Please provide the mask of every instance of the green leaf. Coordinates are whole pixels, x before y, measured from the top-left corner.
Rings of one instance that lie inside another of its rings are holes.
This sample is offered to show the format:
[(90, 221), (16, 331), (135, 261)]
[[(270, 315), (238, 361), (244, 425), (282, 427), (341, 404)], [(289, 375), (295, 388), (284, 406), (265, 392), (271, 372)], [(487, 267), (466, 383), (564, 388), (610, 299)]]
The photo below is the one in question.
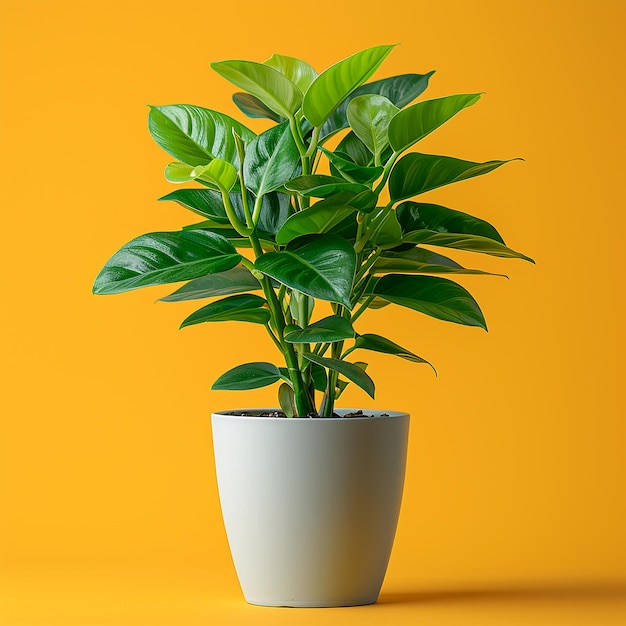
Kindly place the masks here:
[(261, 285), (248, 269), (241, 267), (235, 267), (227, 271), (199, 277), (187, 283), (168, 296), (159, 300), (166, 302), (175, 302), (207, 298), (240, 293), (261, 289)]
[(451, 157), (416, 153), (406, 155), (397, 162), (392, 171), (389, 181), (390, 196), (394, 202), (406, 199), (449, 184), (485, 174), (515, 159), (504, 161), (490, 161), (482, 163), (467, 161)]
[(393, 303), (413, 309), (435, 318), (469, 326), (478, 326), (487, 330), (486, 324), (482, 313), (477, 303), (468, 291), (453, 281), (437, 277), (414, 275), (389, 274), (369, 283), (368, 293), (384, 298)]
[(485, 221), (468, 214), (435, 204), (419, 203), (410, 201), (406, 201), (396, 207), (397, 216), (404, 233), (424, 229), (444, 233), (471, 234), (489, 238), (504, 244), (504, 241), (498, 232), (492, 225)]
[(329, 234), (314, 234), (298, 238), (290, 242), (284, 250), (277, 252), (268, 252), (259, 257), (255, 264), (256, 269), (293, 289), (300, 291), (315, 298), (338, 303), (350, 308), (350, 295), (355, 273), (356, 257), (353, 246), (341, 237)]
[(264, 64), (248, 61), (231, 60), (233, 61), (212, 62), (211, 66), (215, 71), (235, 85), (256, 97), (271, 110), (285, 118), (290, 118), (300, 107), (302, 103), (302, 93), (296, 85), (277, 70)]
[(178, 189), (158, 199), (160, 201), (173, 201), (197, 214), (217, 222), (228, 224), (228, 221), (220, 194), (214, 191), (205, 189)]
[(311, 377), (312, 377), (314, 386), (317, 391), (324, 392), (326, 389), (328, 378), (325, 369), (321, 366), (315, 363), (311, 363)]
[[(263, 196), (260, 217), (257, 226), (257, 232), (261, 238), (266, 240), (271, 241), (289, 217), (291, 211), (290, 200), (290, 196), (286, 194), (277, 192), (270, 192)], [(231, 197), (231, 201), (236, 212), (241, 215), (243, 220), (243, 208), (240, 194), (237, 194), (237, 198)], [(254, 197), (252, 197), (249, 203), (250, 208), (254, 203)]]
[(413, 101), (427, 88), (429, 79), (434, 72), (432, 71), (427, 74), (406, 74), (383, 79), (362, 85), (356, 89), (340, 104), (323, 125), (321, 131), (321, 138), (325, 140), (338, 131), (348, 127), (347, 108), (353, 98), (366, 94), (375, 94), (383, 96), (390, 100), (396, 107), (401, 108)]
[(487, 254), (493, 256), (508, 258), (519, 258), (534, 263), (533, 259), (498, 242), (488, 238), (475, 235), (470, 235), (451, 233), (439, 233), (432, 231), (424, 230), (420, 230), (404, 235), (403, 241), (411, 243), (432, 245), (446, 247)]
[(347, 115), (351, 128), (357, 136), (375, 156), (375, 162), (380, 163), (381, 154), (389, 144), (387, 133), (390, 123), (399, 110), (384, 96), (368, 94), (356, 97), (351, 101), (347, 109)]
[(454, 116), (463, 109), (476, 103), (480, 98), (480, 94), (461, 94), (420, 102), (399, 112), (391, 121), (388, 132), (389, 142), (394, 151), (402, 152), (422, 139)]
[(304, 353), (303, 357), (312, 362), (337, 372), (341, 374), (361, 388), (373, 398), (375, 393), (375, 386), (373, 381), (365, 371), (355, 364), (338, 359), (323, 357), (309, 353)]
[(213, 384), (211, 390), (245, 390), (259, 388), (273, 384), (282, 378), (282, 375), (278, 368), (272, 364), (264, 362), (252, 362), (235, 367), (220, 376)]
[(348, 95), (370, 78), (394, 47), (390, 45), (383, 45), (370, 48), (355, 54), (337, 63), (326, 70), (312, 83), (305, 95), (302, 105), (303, 114), (313, 126), (321, 126)]
[(337, 315), (332, 315), (309, 325), (303, 329), (297, 329), (285, 334), (284, 339), (290, 343), (316, 343), (323, 342), (328, 343), (340, 341), (354, 337), (355, 333), (350, 322), (347, 319)]
[(279, 403), (282, 410), (286, 417), (293, 418), (297, 412), (295, 401), (294, 391), (290, 385), (286, 383), (282, 383), (279, 388), (278, 395)]
[(396, 216), (395, 211), (388, 207), (377, 207), (373, 212), (368, 215), (365, 222), (369, 241), (379, 248), (388, 248), (397, 246), (402, 240), (402, 230)]
[(237, 169), (228, 162), (218, 158), (215, 158), (206, 165), (202, 165), (196, 166), (192, 172), (192, 176), (205, 180), (214, 184), (226, 193), (232, 189), (238, 179)]
[(425, 249), (416, 247), (406, 251), (398, 252), (387, 250), (375, 262), (371, 270), (373, 274), (400, 273), (439, 274), (447, 273), (456, 274), (488, 275), (506, 277), (506, 276), (478, 270), (465, 268), (449, 258)]
[(356, 164), (363, 167), (372, 167), (374, 157), (367, 147), (356, 135), (353, 131), (349, 131), (337, 146), (335, 153), (344, 154), (346, 155)]
[(376, 334), (364, 334), (362, 335), (357, 335), (356, 340), (354, 345), (354, 349), (364, 349), (372, 351), (394, 355), (415, 363), (428, 364), (436, 374), (436, 370), (431, 363), (409, 351), (397, 344), (386, 338)]
[(246, 186), (258, 196), (276, 190), (293, 177), (300, 163), (300, 156), (289, 127), (289, 122), (285, 122), (273, 127), (259, 135), (246, 146), (246, 152), (244, 162), (244, 177)]
[(247, 142), (254, 138), (255, 134), (239, 122), (228, 116), (218, 112), (190, 105), (151, 106), (148, 121), (149, 130), (157, 144), (167, 152), (179, 160), (192, 166), (205, 164), (216, 157), (234, 164), (238, 163), (236, 148), (232, 133), (233, 129)]
[(263, 63), (277, 70), (298, 87), (304, 95), (310, 86), (317, 77), (317, 73), (314, 68), (304, 61), (296, 58), (277, 54), (274, 54), (271, 58)]
[(266, 308), (267, 302), (261, 297), (251, 294), (243, 294), (241, 295), (234, 295), (211, 303), (194, 312), (183, 321), (180, 328), (206, 322), (237, 321), (243, 321), (261, 324), (266, 324), (270, 318), (270, 311)]
[(286, 244), (300, 236), (313, 233), (323, 233), (327, 232), (340, 223), (358, 209), (348, 203), (356, 197), (351, 192), (341, 192), (336, 195), (318, 202), (311, 207), (298, 212), (289, 217), (276, 235), (276, 242), (280, 244)]
[(232, 95), (233, 101), (242, 112), (249, 117), (254, 118), (265, 118), (270, 119), (278, 123), (284, 121), (283, 117), (275, 113), (256, 97), (251, 94), (243, 92), (238, 92)]
[(195, 181), (197, 177), (196, 167), (179, 162), (171, 162), (166, 167), (164, 171), (165, 179), (169, 182), (175, 184), (180, 184)]
[(323, 148), (319, 148), (325, 153), (329, 160), (331, 168), (331, 173), (335, 176), (342, 176), (349, 182), (367, 185), (372, 183), (380, 177), (384, 169), (382, 166), (376, 166), (366, 167), (358, 165), (351, 159), (349, 155), (338, 152), (331, 152)]
[(96, 278), (93, 289), (95, 294), (108, 294), (119, 293), (142, 287), (194, 279), (207, 274), (226, 271), (239, 264), (241, 257), (230, 242), (222, 236), (203, 230), (192, 230), (175, 232), (157, 232), (140, 236), (125, 245), (111, 257)]
[(318, 174), (314, 175), (305, 175), (294, 178), (284, 185), (289, 191), (296, 192), (301, 195), (306, 197), (310, 196), (324, 198), (342, 191), (349, 191), (354, 193), (358, 193), (366, 191), (371, 191), (367, 186), (353, 183), (348, 183), (344, 179), (325, 175)]

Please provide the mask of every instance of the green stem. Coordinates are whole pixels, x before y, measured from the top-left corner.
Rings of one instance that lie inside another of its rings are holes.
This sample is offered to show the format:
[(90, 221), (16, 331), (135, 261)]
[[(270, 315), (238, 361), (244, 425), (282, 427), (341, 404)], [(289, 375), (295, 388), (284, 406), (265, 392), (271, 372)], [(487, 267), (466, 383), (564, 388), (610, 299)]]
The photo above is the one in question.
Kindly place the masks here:
[(385, 186), (390, 173), (393, 166), (398, 157), (402, 153), (394, 151), (390, 158), (387, 162), (384, 167), (382, 178), (374, 191), (375, 194), (379, 195)]
[(376, 296), (372, 295), (366, 298), (359, 306), (355, 312), (351, 317), (350, 321), (353, 323), (365, 312)]
[(240, 221), (235, 212), (228, 193), (224, 188), (220, 189), (228, 219), (235, 230), (244, 237), (250, 237), (253, 231), (253, 229), (247, 227)]

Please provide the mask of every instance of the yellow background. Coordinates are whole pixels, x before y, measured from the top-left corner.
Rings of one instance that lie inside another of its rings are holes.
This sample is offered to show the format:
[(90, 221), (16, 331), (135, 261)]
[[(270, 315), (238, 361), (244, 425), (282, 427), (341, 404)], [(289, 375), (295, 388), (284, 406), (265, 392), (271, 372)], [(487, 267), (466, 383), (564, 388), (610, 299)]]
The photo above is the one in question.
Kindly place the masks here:
[[(624, 621), (623, 583), (626, 579), (626, 431), (624, 419), (624, 51), (625, 4), (619, 1), (364, 1), (182, 3), (167, 2), (4, 1), (0, 32), (2, 73), (0, 103), (2, 410), (0, 435), (0, 624), (144, 624), (317, 623), (322, 617), (347, 623), (498, 624), (618, 624)], [(210, 61), (238, 58), (262, 61), (274, 52), (305, 58), (319, 70), (365, 47), (401, 41), (376, 76), (437, 70), (425, 97), (484, 91), (483, 100), (422, 142), (418, 149), (477, 161), (524, 156), (493, 174), (431, 193), (428, 199), (492, 220), (509, 244), (535, 258), (538, 264), (456, 255), (473, 266), (508, 274), (510, 278), (466, 277), (461, 281), (481, 303), (490, 333), (433, 320), (398, 308), (365, 314), (358, 330), (386, 334), (434, 363), (439, 372), (381, 355), (371, 355), (369, 370), (378, 384), (375, 403), (358, 390), (346, 392), (344, 405), (406, 410), (413, 416), (403, 512), (380, 606), (321, 612), (254, 609), (243, 604), (229, 558), (219, 510), (211, 453), (209, 414), (212, 409), (275, 405), (273, 388), (241, 394), (209, 391), (210, 383), (224, 370), (247, 360), (275, 360), (272, 346), (259, 328), (231, 323), (177, 330), (179, 322), (198, 304), (152, 304), (172, 289), (147, 289), (113, 297), (92, 297), (91, 284), (100, 267), (123, 243), (144, 232), (173, 229), (195, 220), (193, 214), (155, 199), (171, 190), (161, 171), (170, 158), (153, 143), (146, 128), (147, 104), (194, 103), (238, 116), (228, 83), (210, 70)]]

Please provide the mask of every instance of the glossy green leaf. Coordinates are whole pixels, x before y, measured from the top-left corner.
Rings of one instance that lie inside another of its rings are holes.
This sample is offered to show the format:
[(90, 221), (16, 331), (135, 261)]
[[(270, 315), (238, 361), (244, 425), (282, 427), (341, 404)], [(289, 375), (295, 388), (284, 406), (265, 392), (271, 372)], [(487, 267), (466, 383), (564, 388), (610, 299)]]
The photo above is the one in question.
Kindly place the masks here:
[(200, 178), (216, 185), (221, 190), (227, 193), (232, 189), (238, 179), (237, 171), (233, 165), (228, 162), (218, 158), (215, 158), (206, 165), (202, 165), (196, 166), (192, 172), (193, 178)]
[(213, 390), (245, 390), (259, 388), (270, 385), (278, 381), (282, 378), (282, 374), (278, 368), (272, 364), (264, 362), (252, 362), (233, 368), (222, 375), (214, 382), (211, 388)]
[(435, 369), (431, 363), (388, 339), (382, 336), (375, 334), (365, 334), (361, 335), (357, 335), (353, 349), (364, 349), (381, 353), (389, 354), (397, 356), (415, 363), (426, 364), (430, 366), (436, 374)]
[(337, 372), (344, 376), (349, 380), (361, 388), (373, 398), (375, 393), (375, 386), (373, 381), (365, 371), (355, 364), (345, 361), (333, 358), (322, 357), (309, 353), (303, 355), (307, 360)]
[(349, 182), (367, 185), (372, 183), (382, 175), (383, 171), (383, 166), (375, 166), (365, 167), (357, 164), (346, 154), (338, 152), (331, 152), (321, 148), (328, 158), (331, 170), (331, 174), (337, 177), (341, 176)]
[(390, 123), (399, 110), (384, 96), (369, 94), (356, 97), (352, 99), (347, 109), (347, 115), (350, 126), (357, 136), (375, 156), (376, 163), (380, 163), (380, 156), (390, 143), (387, 134)]
[(358, 210), (348, 203), (355, 197), (349, 192), (343, 192), (324, 200), (320, 201), (309, 208), (298, 212), (289, 217), (276, 235), (276, 242), (280, 244), (286, 244), (300, 236), (312, 233), (323, 233), (327, 232), (340, 223), (348, 216)]
[(469, 326), (478, 326), (487, 330), (486, 324), (482, 313), (477, 303), (467, 290), (452, 281), (438, 277), (415, 275), (388, 274), (372, 282), (368, 288), (369, 293), (385, 299), (393, 303), (413, 309), (435, 318)]
[(210, 65), (216, 72), (240, 88), (253, 95), (273, 111), (285, 118), (292, 117), (302, 104), (302, 92), (294, 83), (277, 70), (264, 64), (248, 61), (233, 60), (231, 61), (215, 62)]
[(325, 368), (315, 363), (311, 363), (311, 377), (312, 377), (314, 386), (317, 391), (323, 392), (326, 390), (328, 379)]
[(406, 199), (449, 184), (485, 174), (515, 159), (504, 161), (490, 161), (482, 163), (472, 162), (445, 156), (416, 153), (411, 153), (406, 155), (397, 162), (392, 171), (389, 181), (389, 187), (391, 198), (394, 202)]
[(282, 383), (279, 388), (278, 395), (279, 404), (286, 417), (293, 418), (297, 412), (294, 393), (292, 387), (286, 383)]
[(323, 342), (328, 343), (340, 341), (354, 337), (355, 333), (350, 322), (347, 319), (337, 315), (332, 315), (309, 325), (303, 329), (297, 329), (285, 334), (284, 339), (290, 343), (316, 343)]
[(434, 72), (426, 74), (407, 74), (386, 78), (362, 85), (356, 89), (339, 105), (322, 126), (321, 135), (322, 139), (326, 139), (338, 131), (348, 127), (348, 123), (346, 111), (351, 99), (366, 94), (375, 94), (383, 96), (390, 100), (396, 107), (401, 108), (413, 101), (427, 88), (429, 79)]
[(247, 143), (256, 135), (242, 124), (227, 115), (192, 105), (151, 106), (148, 121), (149, 130), (158, 145), (180, 161), (193, 166), (205, 164), (216, 157), (234, 164), (238, 162), (235, 143), (232, 133), (234, 129)]
[(353, 183), (348, 183), (344, 179), (325, 175), (317, 174), (315, 175), (305, 175), (294, 178), (284, 184), (287, 189), (306, 197), (312, 196), (314, 197), (325, 198), (342, 191), (349, 191), (354, 193), (358, 193), (371, 190), (367, 186)]
[(451, 259), (423, 248), (416, 247), (400, 252), (386, 251), (376, 260), (370, 271), (374, 274), (397, 273), (438, 274), (459, 274), (505, 276), (501, 274), (495, 274), (479, 270), (465, 268)]
[(313, 67), (304, 61), (293, 57), (278, 54), (274, 54), (271, 58), (264, 62), (264, 64), (274, 68), (286, 77), (298, 87), (304, 95), (310, 86), (317, 77), (317, 73)]
[(492, 225), (485, 221), (468, 214), (435, 204), (419, 203), (410, 201), (406, 201), (396, 207), (397, 216), (404, 233), (424, 229), (444, 233), (471, 234), (489, 238), (504, 244), (504, 241), (498, 232)]
[[(274, 235), (278, 232), (289, 216), (291, 212), (290, 201), (290, 196), (286, 194), (278, 192), (271, 192), (263, 195), (260, 217), (257, 227), (257, 232), (261, 239), (272, 240)], [(236, 212), (244, 218), (241, 196), (239, 193), (235, 199), (231, 194), (231, 201)], [(251, 208), (254, 203), (254, 197), (251, 197), (249, 205)]]
[(353, 246), (341, 237), (329, 234), (309, 235), (291, 241), (284, 250), (277, 252), (268, 252), (259, 257), (255, 264), (256, 269), (285, 285), (313, 297), (341, 304), (350, 308), (350, 294), (355, 273), (356, 257)]
[(488, 238), (475, 235), (471, 235), (451, 233), (439, 233), (432, 231), (424, 230), (420, 230), (404, 235), (403, 241), (411, 243), (433, 245), (487, 254), (493, 256), (508, 258), (519, 258), (534, 263), (533, 259), (498, 242)]
[(300, 156), (289, 127), (289, 122), (285, 122), (271, 128), (259, 135), (247, 145), (244, 162), (244, 178), (246, 186), (258, 196), (276, 190), (293, 177), (300, 163)]
[(227, 271), (200, 277), (190, 281), (169, 295), (159, 300), (166, 302), (175, 302), (207, 298), (240, 293), (261, 289), (261, 285), (248, 269), (241, 267), (235, 267)]
[(111, 257), (96, 278), (93, 289), (95, 294), (108, 294), (119, 293), (142, 287), (194, 279), (207, 274), (226, 271), (239, 264), (241, 257), (230, 242), (222, 236), (203, 230), (173, 232), (157, 232), (140, 236), (125, 245)]
[(242, 112), (249, 117), (254, 118), (264, 118), (272, 120), (278, 123), (285, 121), (283, 117), (275, 113), (260, 100), (251, 94), (243, 92), (238, 92), (232, 95), (233, 101)]
[(321, 126), (348, 95), (370, 78), (394, 47), (390, 45), (383, 45), (370, 48), (355, 54), (335, 64), (319, 75), (306, 92), (302, 105), (302, 109), (305, 117), (313, 126)]
[(454, 116), (463, 109), (476, 103), (480, 98), (480, 94), (461, 94), (420, 102), (399, 112), (390, 123), (388, 129), (388, 136), (391, 147), (397, 152), (402, 152), (422, 139)]
[(402, 230), (396, 216), (395, 211), (388, 207), (377, 207), (374, 211), (367, 216), (365, 222), (368, 238), (375, 246), (383, 249), (396, 246), (402, 241)]
[(373, 164), (373, 155), (367, 147), (356, 135), (352, 130), (344, 136), (344, 137), (337, 146), (334, 153), (345, 154), (356, 164), (363, 167), (371, 167)]
[(266, 308), (267, 302), (259, 296), (251, 294), (242, 294), (240, 295), (234, 295), (211, 303), (194, 312), (183, 321), (180, 328), (206, 322), (237, 321), (243, 321), (261, 324), (266, 324), (270, 318), (270, 311)]
[(225, 212), (221, 195), (217, 192), (206, 189), (178, 189), (158, 199), (160, 201), (173, 201), (197, 214), (217, 222), (228, 224), (228, 219)]

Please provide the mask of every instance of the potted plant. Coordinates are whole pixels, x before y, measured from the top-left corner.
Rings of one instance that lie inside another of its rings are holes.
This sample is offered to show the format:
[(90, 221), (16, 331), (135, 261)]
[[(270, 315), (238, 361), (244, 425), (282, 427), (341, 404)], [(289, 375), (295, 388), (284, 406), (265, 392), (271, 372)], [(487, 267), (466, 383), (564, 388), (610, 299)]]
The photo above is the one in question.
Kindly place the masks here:
[(162, 301), (211, 300), (182, 321), (181, 327), (228, 320), (262, 324), (283, 359), (279, 364), (251, 361), (227, 371), (212, 385), (215, 390), (247, 390), (278, 383), (278, 408), (213, 413), (212, 422), (220, 497), (233, 557), (246, 599), (255, 604), (302, 606), (356, 605), (376, 602), (394, 538), (403, 485), (408, 427), (408, 413), (339, 410), (334, 407), (344, 388), (352, 383), (374, 398), (374, 386), (365, 362), (353, 360), (353, 352), (376, 351), (423, 365), (429, 362), (389, 338), (366, 332), (360, 317), (369, 309), (397, 304), (445, 321), (487, 329), (482, 312), (470, 292), (444, 275), (488, 273), (466, 268), (438, 251), (456, 249), (509, 258), (532, 259), (506, 246), (498, 231), (486, 221), (447, 207), (418, 200), (427, 191), (490, 172), (508, 161), (475, 162), (412, 151), (417, 142), (481, 97), (478, 92), (412, 102), (425, 91), (432, 73), (399, 75), (367, 83), (394, 46), (384, 45), (363, 50), (318, 73), (306, 62), (278, 54), (263, 63), (237, 60), (212, 63), (212, 69), (244, 91), (233, 94), (234, 102), (245, 115), (274, 123), (259, 135), (226, 114), (192, 105), (151, 106), (148, 127), (157, 144), (176, 159), (164, 171), (171, 183), (196, 183), (160, 198), (183, 205), (203, 219), (176, 232), (156, 232), (137, 237), (114, 254), (95, 279), (94, 294), (112, 294), (148, 286), (187, 281)]

